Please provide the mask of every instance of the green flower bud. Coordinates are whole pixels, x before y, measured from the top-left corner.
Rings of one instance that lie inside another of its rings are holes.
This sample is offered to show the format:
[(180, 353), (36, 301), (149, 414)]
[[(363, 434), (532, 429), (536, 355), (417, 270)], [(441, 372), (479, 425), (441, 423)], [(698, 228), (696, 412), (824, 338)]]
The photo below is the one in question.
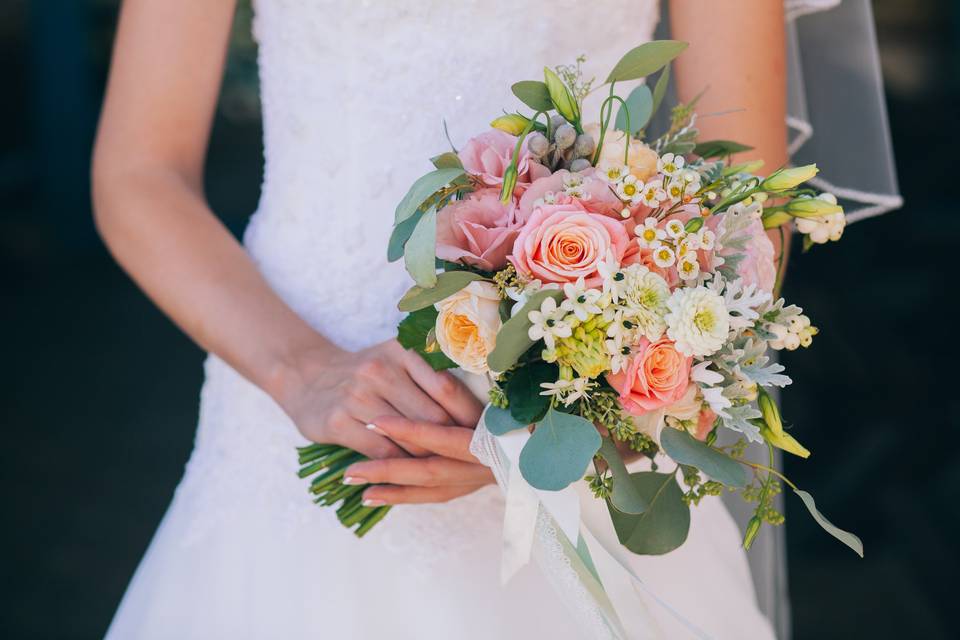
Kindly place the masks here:
[(801, 197), (789, 201), (785, 206), (786, 211), (793, 216), (802, 218), (809, 217), (816, 217), (843, 212), (843, 208), (837, 204), (817, 198), (807, 197)]
[(551, 69), (544, 67), (544, 77), (550, 97), (558, 113), (564, 117), (567, 121), (572, 123), (579, 122), (580, 116), (579, 104), (559, 77)]
[(783, 434), (784, 432), (780, 413), (776, 403), (766, 390), (761, 387), (758, 390), (758, 396), (757, 401), (765, 423), (768, 428), (776, 434)]
[(518, 179), (518, 170), (515, 162), (512, 162), (507, 168), (504, 173), (503, 182), (500, 198), (503, 203), (505, 204), (510, 202)]
[(794, 218), (789, 214), (783, 211), (775, 211), (764, 215), (762, 220), (764, 229), (773, 229), (781, 226), (791, 221)]
[(704, 223), (704, 219), (701, 217), (696, 217), (689, 220), (684, 227), (685, 231), (689, 233), (695, 233), (702, 227)]
[(781, 169), (768, 176), (760, 185), (760, 189), (764, 191), (772, 191), (777, 192), (792, 189), (800, 184), (809, 180), (815, 176), (818, 172), (818, 168), (815, 164), (811, 164), (798, 167)]
[(746, 530), (743, 542), (743, 547), (745, 550), (749, 550), (758, 534), (762, 525), (762, 520), (755, 516), (749, 520)]
[(515, 136), (520, 135), (528, 125), (529, 121), (526, 117), (518, 114), (506, 114), (491, 121), (490, 126)]
[(793, 454), (803, 458), (808, 458), (811, 452), (802, 445), (788, 433), (784, 431), (778, 434), (765, 426), (761, 428), (761, 435), (772, 445), (782, 450)]

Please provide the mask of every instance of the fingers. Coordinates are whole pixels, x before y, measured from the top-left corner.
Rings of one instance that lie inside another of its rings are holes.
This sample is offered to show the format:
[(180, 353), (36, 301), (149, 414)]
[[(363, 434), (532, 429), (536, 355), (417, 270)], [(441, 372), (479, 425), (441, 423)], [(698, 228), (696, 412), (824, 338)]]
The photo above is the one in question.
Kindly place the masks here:
[[(358, 404), (354, 417), (358, 419), (364, 426), (364, 428), (370, 429), (370, 425), (374, 421), (381, 416), (395, 416), (400, 415), (396, 409), (380, 397), (371, 394), (369, 397), (364, 398), (362, 402)], [(412, 455), (420, 457), (431, 455), (430, 451), (413, 443), (401, 441), (397, 438), (390, 438), (397, 444)], [(384, 433), (378, 433), (378, 435), (384, 436)], [(375, 434), (377, 431), (371, 429)]]
[(461, 426), (473, 428), (478, 422), (484, 406), (463, 383), (448, 372), (436, 372), (416, 352), (410, 351), (405, 353), (404, 361), (408, 371), (413, 380), (453, 418), (453, 423)]
[(401, 417), (388, 415), (376, 418), (367, 428), (392, 440), (411, 444), (441, 456), (475, 464), (479, 461), (468, 450), (475, 430), (469, 428), (441, 425), (409, 420)]
[(400, 486), (378, 485), (366, 490), (363, 495), (363, 501), (366, 506), (376, 506), (406, 504), (441, 503), (469, 494), (481, 488), (486, 485), (475, 485), (435, 487)]
[(401, 367), (396, 376), (383, 380), (380, 389), (383, 396), (396, 410), (399, 414), (414, 420), (421, 420), (441, 424), (450, 424), (454, 422), (452, 416), (412, 379), (405, 368)]
[(355, 419), (346, 417), (332, 419), (329, 429), (333, 441), (341, 445), (359, 452), (368, 457), (375, 459), (391, 458), (391, 459), (408, 457), (409, 454), (389, 439), (372, 431), (367, 429), (365, 424)]
[(436, 456), (423, 458), (396, 458), (372, 460), (356, 463), (345, 470), (343, 483), (348, 484), (379, 484), (412, 485), (423, 487), (458, 486), (485, 484), (493, 482), (492, 472), (484, 465)]

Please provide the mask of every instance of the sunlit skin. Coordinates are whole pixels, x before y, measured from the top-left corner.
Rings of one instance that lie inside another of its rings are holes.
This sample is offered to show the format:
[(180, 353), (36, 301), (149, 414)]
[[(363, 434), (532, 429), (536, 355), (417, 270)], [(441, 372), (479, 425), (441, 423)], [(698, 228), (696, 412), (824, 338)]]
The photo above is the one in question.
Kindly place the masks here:
[[(92, 178), (96, 224), (111, 253), (152, 300), (202, 348), (218, 356), (277, 401), (307, 439), (349, 446), (375, 459), (349, 468), (347, 475), (357, 481), (384, 483), (366, 490), (364, 498), (374, 503), (441, 502), (466, 494), (494, 481), (489, 471), (469, 455), (468, 443), (483, 406), (450, 374), (433, 372), (417, 355), (405, 351), (393, 340), (353, 354), (338, 348), (299, 317), (271, 289), (241, 246), (210, 210), (202, 189), (205, 157), (236, 0), (124, 0), (110, 75), (95, 147)], [(675, 65), (681, 97), (688, 98), (709, 86), (698, 107), (703, 114), (737, 108), (745, 111), (698, 121), (703, 137), (733, 139), (756, 146), (746, 157), (763, 157), (772, 168), (786, 160), (784, 29), (781, 3), (758, 0), (733, 3), (674, 0), (671, 4), (674, 37), (694, 43)]]

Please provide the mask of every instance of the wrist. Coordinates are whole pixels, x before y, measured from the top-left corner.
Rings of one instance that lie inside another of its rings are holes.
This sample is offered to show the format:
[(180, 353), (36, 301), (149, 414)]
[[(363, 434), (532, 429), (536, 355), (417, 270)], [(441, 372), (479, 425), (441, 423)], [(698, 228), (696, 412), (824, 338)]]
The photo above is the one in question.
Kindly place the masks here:
[(286, 411), (308, 382), (316, 376), (342, 350), (317, 333), (306, 340), (297, 342), (275, 355), (272, 359), (271, 364), (267, 366), (260, 387), (282, 408)]

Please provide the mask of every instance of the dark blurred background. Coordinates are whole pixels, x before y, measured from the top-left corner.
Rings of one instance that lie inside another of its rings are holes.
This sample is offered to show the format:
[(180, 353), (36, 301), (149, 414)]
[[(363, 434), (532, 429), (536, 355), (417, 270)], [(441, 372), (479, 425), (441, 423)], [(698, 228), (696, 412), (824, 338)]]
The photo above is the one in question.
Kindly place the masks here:
[[(1, 418), (4, 440), (0, 470), (4, 594), (0, 630), (3, 638), (100, 638), (173, 493), (193, 443), (203, 354), (158, 312), (111, 260), (91, 226), (88, 180), (90, 147), (107, 69), (117, 3), (112, 0), (6, 0), (0, 6), (0, 267), (5, 364), (0, 368)], [(960, 219), (952, 190), (960, 106), (960, 4), (956, 0), (874, 1), (901, 188), (908, 204), (899, 212), (851, 226), (841, 243), (794, 255), (785, 293), (824, 329), (812, 349), (785, 355), (794, 384), (785, 395), (784, 410), (802, 441), (816, 453), (810, 461), (787, 462), (787, 473), (816, 496), (825, 514), (863, 537), (868, 555), (862, 561), (821, 531), (792, 500), (788, 502), (790, 583), (796, 638), (956, 638), (950, 622), (960, 535), (960, 446), (957, 441), (960, 394), (951, 391), (956, 309), (939, 295), (955, 272), (953, 240), (960, 238)], [(214, 210), (238, 234), (257, 203), (262, 158), (256, 84), (256, 49), (249, 36), (250, 10), (241, 6), (210, 151), (207, 187)], [(917, 331), (949, 332), (928, 348), (912, 338)]]

